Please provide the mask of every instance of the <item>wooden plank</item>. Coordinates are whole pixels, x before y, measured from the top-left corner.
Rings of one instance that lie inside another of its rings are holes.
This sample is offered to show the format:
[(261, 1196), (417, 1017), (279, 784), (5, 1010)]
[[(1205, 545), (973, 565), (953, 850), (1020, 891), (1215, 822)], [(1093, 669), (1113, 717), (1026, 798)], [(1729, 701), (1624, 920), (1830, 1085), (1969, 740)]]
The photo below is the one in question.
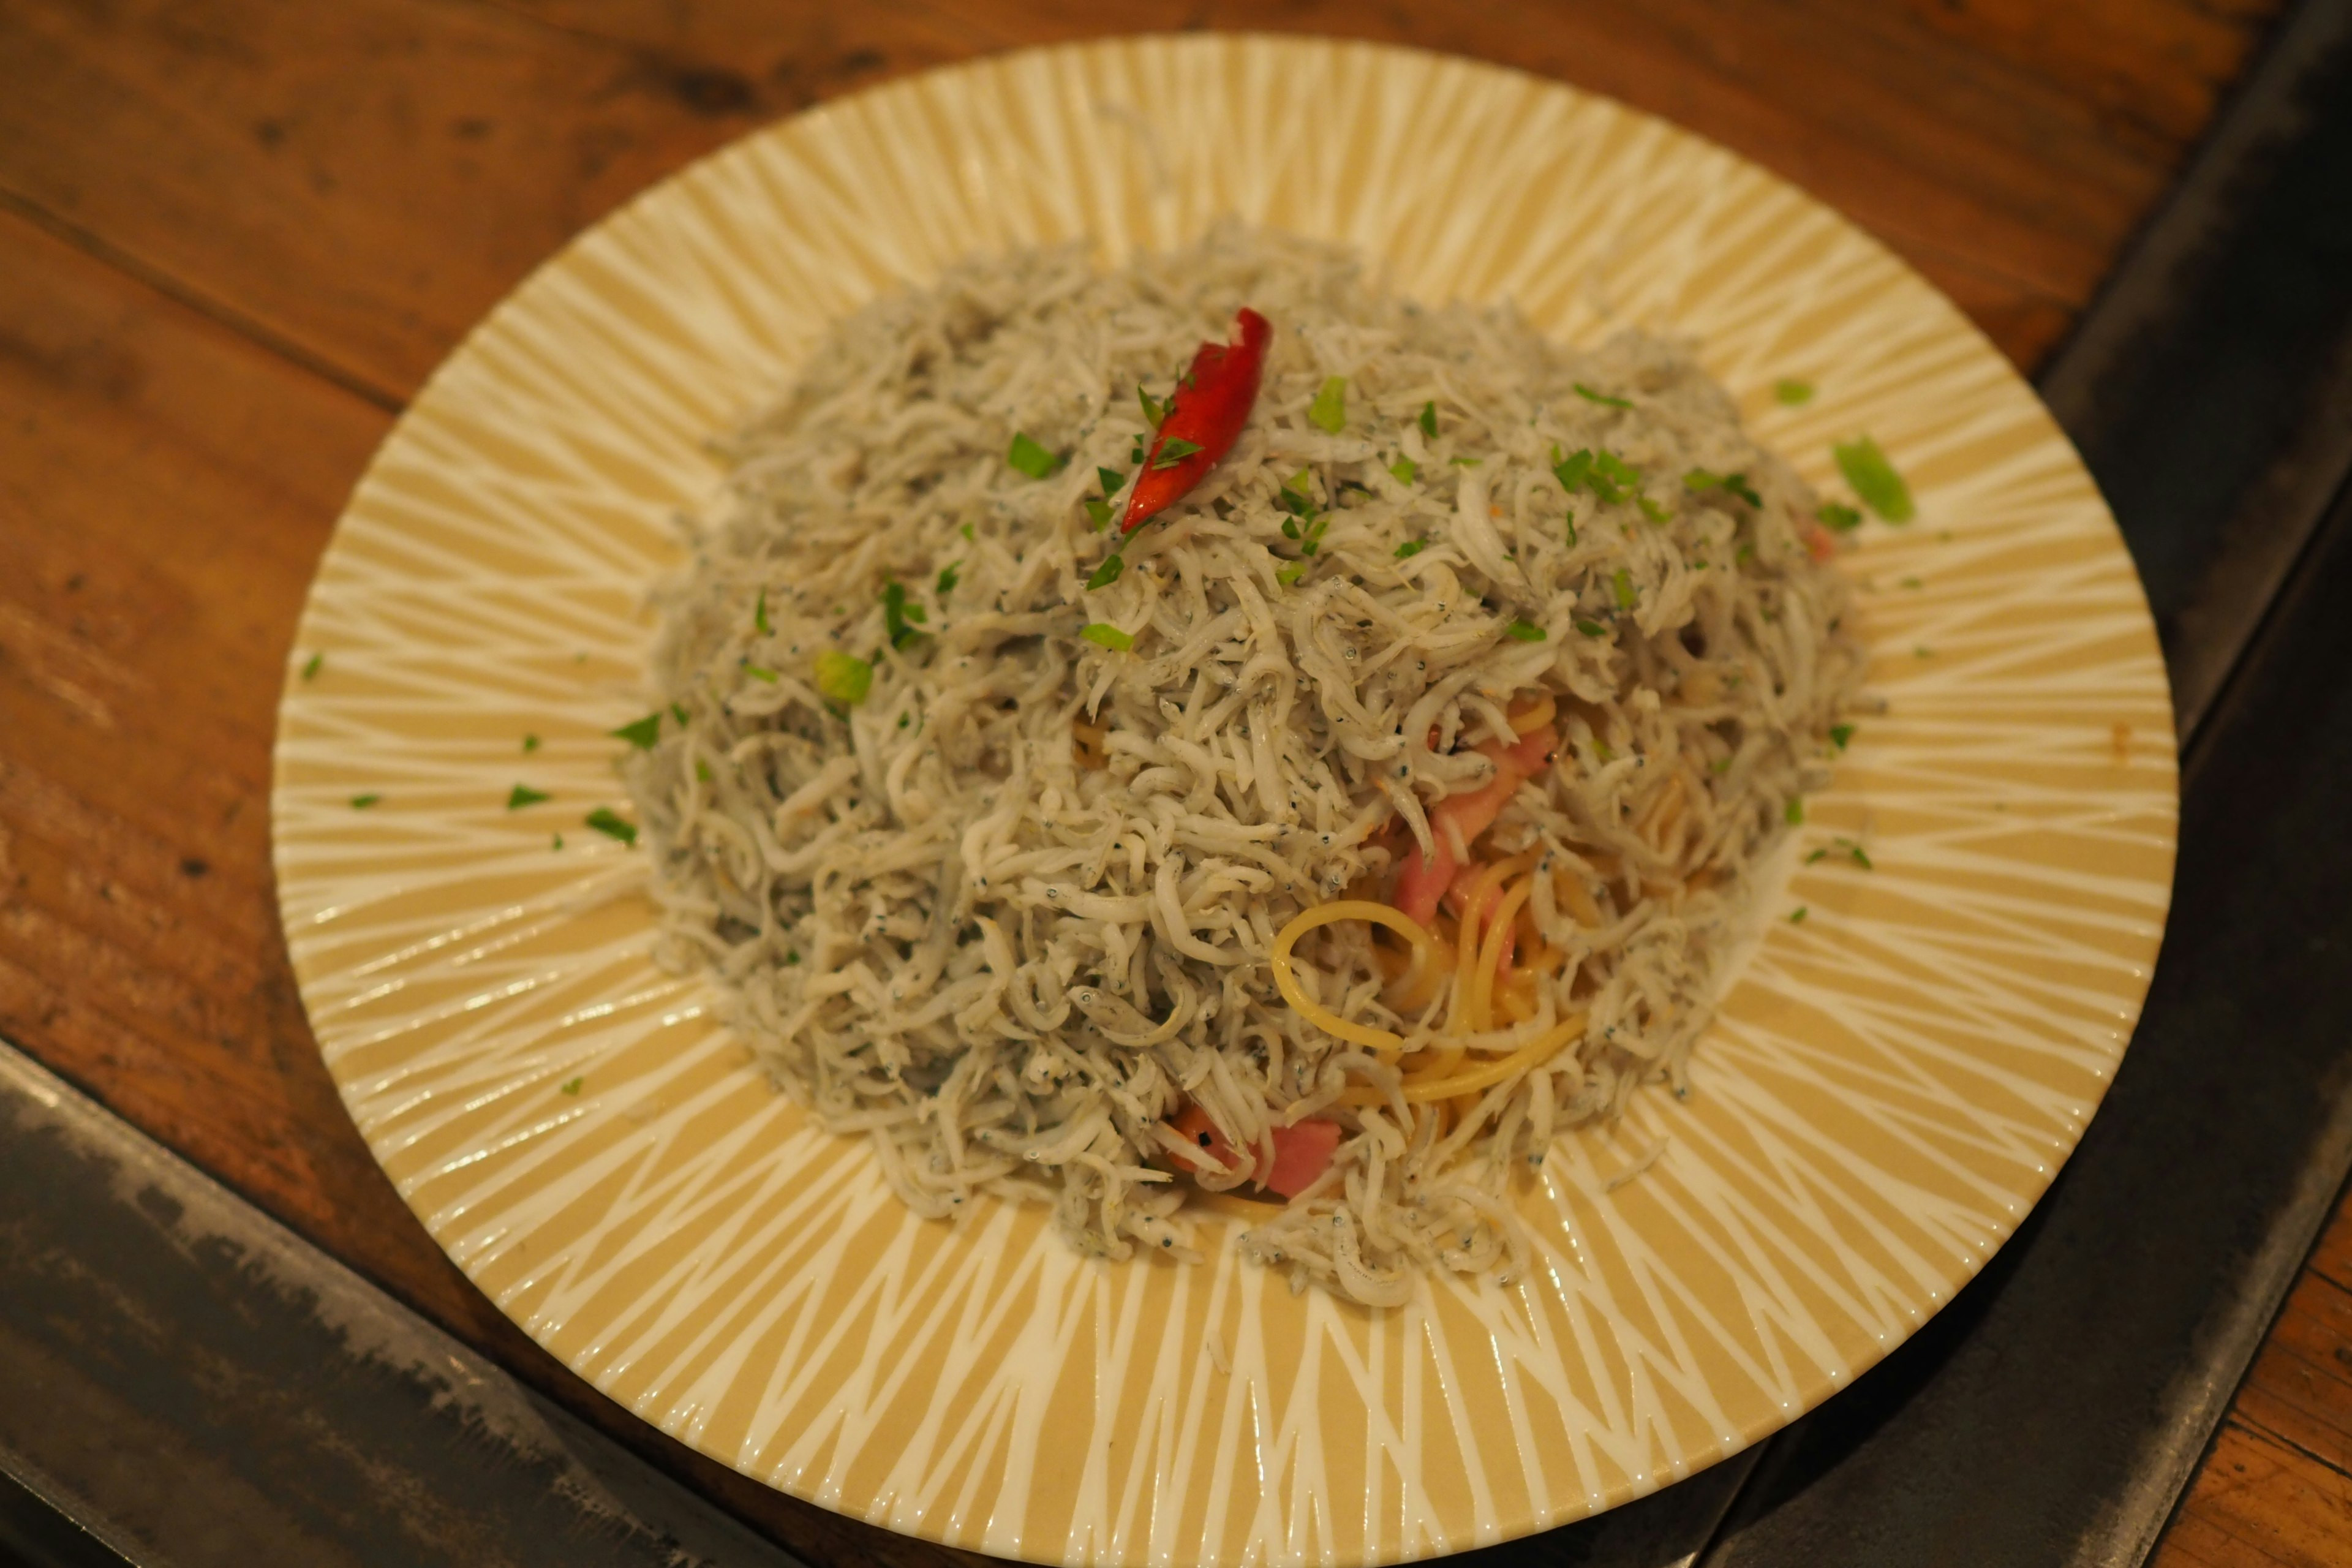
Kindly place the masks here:
[(796, 1502), (688, 1451), (604, 1398), (549, 1358), (465, 1280), (400, 1202), (345, 1115), (302, 1016), (277, 924), (268, 859), (268, 750), (289, 637), (313, 565), (349, 486), (391, 416), (16, 217), (0, 214), (0, 1032), (574, 1411), (818, 1561), (940, 1565), (958, 1556)]
[(2347, 1561), (2347, 1544), (2352, 1542), (2352, 1479), (2233, 1415), (2222, 1427), (2178, 1521), (2151, 1560), (2157, 1568), (2333, 1568)]
[(1139, 27), (1255, 26), (1368, 37), (1473, 54), (1606, 91), (1686, 123), (1811, 187), (1888, 240), (1955, 297), (2020, 364), (2032, 365), (2056, 339), (2165, 182), (2269, 12), (2268, 0), (2043, 8), (2011, 0), (1952, 16), (1927, 0), (1895, 6), (1829, 0), (1757, 7), (1727, 0), (1665, 0), (1641, 7), (1500, 0), (1480, 7), (1370, 9), (1332, 0), (1299, 0), (1277, 12), (1226, 0), (888, 0), (858, 7), (709, 0), (651, 6), (610, 0), (522, 0), (514, 7), (380, 0), (287, 9), (251, 0), (154, 0), (100, 9), (48, 0), (0, 11), (0, 189), (390, 396), (404, 396), (499, 293), (583, 225), (665, 172), (767, 117), (881, 77), (982, 50)]

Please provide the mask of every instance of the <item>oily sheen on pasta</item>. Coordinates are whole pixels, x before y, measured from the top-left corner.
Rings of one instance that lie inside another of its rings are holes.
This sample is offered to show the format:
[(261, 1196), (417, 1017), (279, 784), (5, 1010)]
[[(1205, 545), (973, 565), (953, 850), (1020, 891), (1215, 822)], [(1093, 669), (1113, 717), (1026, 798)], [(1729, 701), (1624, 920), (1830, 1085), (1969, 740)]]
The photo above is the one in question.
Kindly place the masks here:
[[(1513, 1268), (1512, 1183), (1566, 1126), (1616, 1114), (1645, 1080), (1677, 1087), (1769, 850), (1860, 679), (1846, 591), (1805, 484), (1743, 433), (1733, 401), (1679, 344), (1629, 332), (1583, 353), (1547, 341), (1507, 309), (1427, 309), (1377, 290), (1346, 252), (1229, 226), (1192, 247), (1104, 271), (1079, 247), (977, 259), (841, 322), (779, 403), (730, 441), (725, 494), (693, 528), (691, 564), (662, 592), (656, 683), (676, 718), (627, 767), (657, 864), (670, 956), (714, 968), (733, 1022), (782, 1086), (836, 1131), (866, 1134), (907, 1204), (942, 1217), (985, 1194), (1045, 1202), (1080, 1248), (1193, 1257), (1184, 1203), (1202, 1189), (1264, 1199), (1241, 1243), (1255, 1258), (1373, 1305), (1404, 1300), (1423, 1270)], [(1262, 384), (1234, 445), (1183, 498), (1121, 540), (1118, 510), (1160, 442), (1151, 426), (1202, 342), (1224, 342), (1244, 306), (1272, 324)]]

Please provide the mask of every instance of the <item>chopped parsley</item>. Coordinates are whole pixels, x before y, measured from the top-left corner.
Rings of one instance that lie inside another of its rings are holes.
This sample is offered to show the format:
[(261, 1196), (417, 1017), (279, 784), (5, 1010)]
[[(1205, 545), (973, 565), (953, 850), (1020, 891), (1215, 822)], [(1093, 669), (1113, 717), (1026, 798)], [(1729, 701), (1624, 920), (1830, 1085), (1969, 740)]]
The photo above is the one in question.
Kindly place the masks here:
[(1425, 403), (1416, 421), (1425, 438), (1433, 439), (1437, 437), (1437, 417), (1434, 404), (1433, 400)]
[(637, 827), (608, 808), (600, 806), (589, 813), (584, 820), (587, 826), (626, 846), (634, 847), (638, 832)]
[(1800, 406), (1811, 401), (1816, 393), (1812, 384), (1801, 379), (1785, 378), (1774, 382), (1773, 395), (1778, 402), (1786, 406)]
[(561, 1084), (559, 1089), (561, 1093), (570, 1096), (576, 1096), (581, 1092), (584, 1080), (582, 1077), (575, 1076)]
[(1833, 531), (1845, 532), (1858, 528), (1862, 521), (1862, 514), (1855, 509), (1840, 503), (1827, 502), (1817, 509), (1816, 519)]
[(1504, 635), (1515, 640), (1524, 642), (1538, 642), (1547, 640), (1548, 635), (1545, 629), (1523, 619), (1517, 619), (1504, 627)]
[(356, 795), (351, 797), (350, 805), (352, 809), (367, 809), (378, 804), (382, 798), (380, 794), (371, 792)]
[(780, 679), (777, 671), (770, 668), (754, 664), (745, 661), (740, 666), (745, 674), (766, 684), (776, 684)]
[(1394, 552), (1395, 558), (1402, 560), (1416, 555), (1427, 547), (1427, 540), (1409, 540), (1400, 544)]
[(535, 752), (541, 744), (541, 738), (534, 733), (526, 733), (522, 738), (520, 750), (525, 753)]
[(1419, 470), (1418, 465), (1409, 458), (1401, 456), (1387, 470), (1402, 484), (1411, 485), (1416, 481)]
[(1790, 826), (1801, 826), (1806, 818), (1801, 795), (1791, 795), (1784, 806), (1784, 821)]
[(322, 652), (314, 652), (302, 667), (300, 672), (300, 679), (307, 682), (314, 679), (323, 667), (324, 657)]
[(922, 605), (908, 603), (905, 586), (894, 581), (886, 583), (881, 599), (887, 638), (893, 650), (902, 650), (911, 642), (929, 634), (918, 628), (928, 622), (928, 612)]
[(1621, 610), (1632, 610), (1637, 603), (1637, 592), (1632, 580), (1630, 569), (1620, 567), (1613, 574), (1612, 580), (1612, 591), (1614, 601)]
[(1842, 752), (1846, 749), (1856, 727), (1850, 723), (1840, 723), (1831, 726), (1828, 732), (1831, 740), (1837, 749)]
[(1151, 467), (1155, 471), (1171, 468), (1203, 449), (1200, 444), (1179, 437), (1170, 437), (1161, 444), (1157, 454), (1151, 460)]
[(1631, 400), (1604, 394), (1579, 381), (1572, 385), (1577, 395), (1595, 404), (1616, 409), (1631, 409), (1633, 405)]
[(1916, 515), (1916, 507), (1907, 485), (1873, 437), (1864, 433), (1851, 441), (1833, 444), (1833, 455), (1843, 475), (1864, 505), (1888, 523), (1909, 522)]
[(1042, 480), (1059, 471), (1066, 459), (1045, 449), (1024, 433), (1016, 432), (1013, 437), (1007, 454), (1007, 460), (1013, 468), (1034, 479)]
[(1139, 402), (1143, 415), (1152, 430), (1157, 431), (1165, 417), (1169, 403), (1152, 397), (1143, 386), (1139, 384), (1137, 391)]
[(960, 581), (959, 569), (961, 563), (960, 560), (945, 567), (938, 574), (935, 585), (935, 595), (943, 601), (954, 589)]
[(1603, 623), (1585, 618), (1577, 618), (1573, 623), (1576, 630), (1588, 637), (1600, 638), (1609, 635), (1609, 629)]
[(1082, 638), (1111, 651), (1125, 652), (1133, 649), (1134, 637), (1109, 623), (1091, 623), (1081, 628), (1078, 634)]
[(640, 750), (651, 750), (657, 742), (661, 719), (661, 714), (657, 711), (608, 732), (613, 736), (624, 740), (633, 748)]
[(836, 650), (825, 650), (818, 655), (814, 662), (814, 684), (824, 700), (845, 707), (854, 707), (866, 700), (873, 680), (874, 668), (870, 662)]
[(548, 794), (518, 782), (513, 786), (507, 802), (507, 809), (510, 811), (546, 801), (552, 797)]
[(766, 591), (762, 586), (759, 591), (755, 604), (754, 623), (755, 630), (761, 636), (771, 635), (772, 628), (768, 615)]
[(1113, 552), (1105, 559), (1087, 578), (1086, 586), (1089, 591), (1107, 588), (1118, 581), (1123, 571), (1123, 558), (1118, 552)]
[(1310, 422), (1328, 433), (1337, 434), (1345, 428), (1347, 421), (1345, 400), (1347, 384), (1345, 377), (1332, 376), (1325, 380), (1309, 406), (1307, 416)]

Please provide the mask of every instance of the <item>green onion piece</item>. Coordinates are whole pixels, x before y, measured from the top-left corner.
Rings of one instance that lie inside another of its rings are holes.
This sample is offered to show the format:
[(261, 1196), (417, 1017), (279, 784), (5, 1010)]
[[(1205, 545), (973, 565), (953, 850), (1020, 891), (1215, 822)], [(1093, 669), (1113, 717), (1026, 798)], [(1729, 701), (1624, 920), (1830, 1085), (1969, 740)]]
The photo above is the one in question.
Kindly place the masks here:
[(1850, 723), (1841, 723), (1831, 726), (1828, 732), (1830, 739), (1840, 752), (1845, 751), (1856, 727)]
[(1346, 378), (1332, 375), (1325, 380), (1311, 404), (1307, 413), (1308, 421), (1329, 433), (1337, 434), (1343, 430), (1347, 422), (1345, 404)]
[(1601, 623), (1591, 619), (1578, 618), (1573, 623), (1576, 630), (1588, 637), (1600, 638), (1609, 635), (1609, 628)]
[(1307, 568), (1306, 561), (1295, 561), (1278, 569), (1276, 574), (1277, 582), (1286, 586), (1294, 586), (1300, 581)]
[(1400, 544), (1394, 551), (1394, 557), (1401, 560), (1409, 558), (1419, 553), (1427, 547), (1427, 540), (1409, 540)]
[(1460, 456), (1454, 456), (1449, 458), (1449, 463), (1454, 466), (1466, 468), (1481, 466), (1483, 459), (1478, 458)]
[(712, 773), (706, 760), (698, 758), (695, 763), (695, 773), (698, 781), (707, 784), (712, 782)]
[(1799, 795), (1791, 795), (1784, 807), (1784, 821), (1790, 826), (1801, 825), (1805, 818), (1802, 798)]
[(1120, 470), (1098, 466), (1097, 470), (1103, 495), (1106, 500), (1122, 488), (1128, 477)]
[(589, 813), (584, 820), (587, 826), (625, 845), (634, 846), (638, 833), (636, 826), (606, 807), (601, 806)]
[(845, 707), (854, 707), (865, 701), (870, 690), (875, 668), (869, 661), (835, 650), (827, 650), (819, 654), (814, 662), (814, 682), (819, 692), (826, 700)]
[(350, 805), (352, 809), (367, 809), (378, 804), (382, 798), (381, 795), (376, 793), (365, 793), (351, 796)]
[(1603, 449), (1595, 452), (1591, 472), (1586, 478), (1587, 487), (1603, 502), (1621, 503), (1630, 499), (1639, 490), (1642, 481), (1641, 471)]
[(1579, 543), (1578, 532), (1575, 524), (1572, 508), (1566, 515), (1565, 525), (1565, 535), (1567, 546), (1574, 549)]
[(1859, 528), (1863, 516), (1856, 509), (1835, 502), (1823, 503), (1817, 510), (1816, 517), (1821, 522), (1834, 531), (1844, 532)]
[(657, 711), (608, 732), (613, 736), (623, 740), (635, 749), (651, 750), (657, 742), (661, 716)]
[(788, 950), (783, 961), (785, 966), (797, 965), (801, 961), (801, 956), (796, 950)]
[(951, 563), (940, 572), (936, 580), (935, 595), (943, 601), (954, 589), (960, 581), (959, 571), (961, 561)]
[(1804, 864), (1811, 865), (1818, 862), (1828, 856), (1829, 851), (1826, 847), (1814, 849), (1804, 858)]
[(562, 850), (563, 843), (562, 833), (558, 832), (551, 835), (551, 852)]
[(1752, 507), (1761, 508), (1763, 503), (1760, 495), (1748, 482), (1743, 473), (1734, 473), (1725, 477), (1723, 483), (1726, 489)]
[(1171, 437), (1162, 443), (1158, 453), (1152, 459), (1151, 466), (1155, 471), (1172, 468), (1202, 449), (1200, 444), (1179, 437)]
[(1874, 438), (1865, 434), (1851, 441), (1833, 444), (1833, 456), (1842, 473), (1864, 505), (1888, 523), (1905, 523), (1916, 517), (1916, 506), (1907, 486)]
[(1437, 418), (1433, 400), (1425, 404), (1418, 417), (1418, 426), (1426, 438), (1434, 439), (1437, 435)]
[(300, 672), (300, 679), (309, 682), (317, 676), (323, 666), (323, 652), (314, 652), (302, 667)]
[(1087, 579), (1086, 585), (1088, 590), (1098, 590), (1108, 587), (1118, 580), (1123, 571), (1123, 558), (1117, 552), (1113, 552), (1103, 561)]
[(905, 588), (895, 581), (886, 583), (882, 596), (886, 630), (890, 646), (894, 650), (902, 649), (910, 642), (925, 635), (916, 627), (928, 620), (928, 613), (920, 605), (908, 604)]
[(763, 587), (759, 590), (755, 604), (754, 624), (756, 631), (762, 636), (770, 635), (772, 628), (768, 615), (766, 593)]
[(1084, 501), (1083, 506), (1095, 531), (1098, 531), (1108, 526), (1114, 513), (1113, 504), (1107, 500), (1090, 499)]
[(1579, 396), (1596, 404), (1616, 409), (1630, 409), (1634, 405), (1630, 400), (1604, 394), (1582, 383), (1573, 383), (1573, 390)]
[(1860, 844), (1853, 840), (1842, 838), (1838, 841), (1847, 851), (1851, 858), (1865, 870), (1874, 870), (1874, 866)]
[(548, 794), (532, 788), (518, 782), (512, 788), (507, 803), (507, 808), (510, 811), (546, 801), (552, 797)]
[(1790, 924), (1801, 924), (1808, 915), (1808, 908), (1804, 906), (1798, 906), (1788, 918)]
[(1417, 464), (1411, 458), (1400, 457), (1387, 470), (1402, 484), (1410, 485), (1416, 481), (1419, 470)]
[(1132, 649), (1134, 642), (1133, 636), (1108, 623), (1090, 623), (1081, 628), (1079, 634), (1082, 638), (1111, 651), (1125, 652)]
[(1563, 458), (1556, 444), (1553, 449), (1552, 471), (1564, 490), (1571, 495), (1583, 484), (1592, 465), (1593, 454), (1590, 449), (1581, 449)]
[(1638, 505), (1645, 516), (1654, 523), (1662, 524), (1672, 515), (1669, 510), (1644, 495), (1635, 497)]
[(1065, 459), (1043, 447), (1024, 433), (1015, 432), (1009, 447), (1006, 458), (1012, 467), (1033, 479), (1045, 479), (1058, 471), (1064, 465)]
[(959, 531), (963, 538), (969, 542), (976, 541), (973, 525), (968, 522), (960, 526)]
[(1630, 569), (1619, 568), (1612, 577), (1612, 591), (1615, 603), (1621, 610), (1632, 610), (1637, 603), (1637, 593), (1631, 577)]
[(1799, 406), (1810, 402), (1815, 395), (1815, 387), (1808, 381), (1793, 378), (1786, 378), (1776, 381), (1773, 387), (1773, 395), (1778, 402), (1787, 406)]
[(764, 683), (775, 684), (780, 679), (777, 671), (767, 667), (752, 664), (747, 661), (740, 665), (745, 674)]
[(521, 751), (526, 753), (535, 752), (541, 744), (541, 738), (534, 733), (527, 733), (522, 737)]
[(584, 1080), (582, 1077), (576, 1076), (560, 1084), (559, 1090), (565, 1095), (575, 1096), (581, 1092)]
[(1548, 634), (1545, 629), (1523, 619), (1517, 619), (1504, 628), (1504, 634), (1512, 639), (1523, 642), (1538, 642), (1547, 640)]
[(1723, 477), (1704, 468), (1695, 468), (1688, 470), (1683, 478), (1685, 488), (1695, 492), (1718, 487), (1723, 483)]
[(1165, 402), (1153, 398), (1139, 384), (1137, 392), (1142, 413), (1151, 429), (1156, 432), (1164, 419), (1169, 405)]

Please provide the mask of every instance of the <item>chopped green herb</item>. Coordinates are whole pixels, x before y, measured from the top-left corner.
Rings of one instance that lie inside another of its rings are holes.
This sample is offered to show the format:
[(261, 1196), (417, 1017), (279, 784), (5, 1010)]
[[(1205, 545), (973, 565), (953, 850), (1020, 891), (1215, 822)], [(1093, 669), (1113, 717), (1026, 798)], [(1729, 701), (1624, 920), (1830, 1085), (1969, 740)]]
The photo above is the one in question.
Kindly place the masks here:
[(1641, 471), (1603, 449), (1595, 451), (1591, 471), (1586, 478), (1587, 487), (1604, 502), (1622, 503), (1638, 492), (1642, 482)]
[(825, 699), (843, 707), (855, 707), (866, 700), (873, 680), (874, 668), (870, 662), (836, 650), (825, 650), (818, 655), (814, 662), (814, 682), (819, 692)]
[(1858, 842), (1849, 838), (1841, 837), (1835, 840), (1838, 846), (1843, 848), (1851, 858), (1865, 870), (1874, 870), (1874, 865)]
[(1806, 856), (1804, 859), (1804, 864), (1809, 865), (1814, 864), (1826, 858), (1830, 852), (1827, 848), (1816, 848)]
[(1437, 417), (1433, 400), (1426, 403), (1418, 416), (1418, 426), (1426, 438), (1434, 439), (1437, 435)]
[(1097, 472), (1103, 495), (1106, 500), (1118, 491), (1126, 482), (1127, 476), (1120, 470), (1098, 466)]
[(1612, 574), (1612, 590), (1614, 602), (1621, 610), (1632, 610), (1637, 603), (1637, 595), (1629, 569), (1621, 567)]
[(1839, 468), (1858, 497), (1874, 512), (1889, 523), (1906, 523), (1916, 516), (1916, 506), (1907, 486), (1874, 438), (1865, 434), (1851, 441), (1833, 444), (1833, 454)]
[(1741, 544), (1735, 553), (1734, 562), (1735, 565), (1746, 564), (1755, 558), (1755, 548), (1752, 542)]
[(706, 760), (698, 758), (695, 763), (695, 773), (698, 781), (707, 784), (712, 782), (712, 773)]
[(935, 594), (942, 602), (954, 590), (960, 580), (959, 569), (961, 563), (960, 560), (945, 567), (938, 574), (935, 585)]
[(1517, 619), (1504, 628), (1505, 635), (1512, 639), (1523, 642), (1538, 642), (1547, 640), (1548, 635), (1544, 628), (1523, 619)]
[(959, 526), (961, 536), (969, 542), (975, 542), (975, 534), (973, 525), (968, 522)]
[(507, 801), (507, 808), (510, 811), (549, 800), (551, 796), (548, 794), (532, 788), (518, 782), (513, 787)]
[(324, 657), (322, 652), (314, 652), (302, 667), (300, 672), (300, 679), (307, 682), (313, 679), (323, 667)]
[(378, 804), (382, 798), (381, 795), (376, 793), (365, 793), (351, 796), (350, 805), (353, 809), (367, 809)]
[(1093, 529), (1097, 531), (1108, 526), (1114, 513), (1113, 504), (1107, 500), (1088, 499), (1083, 502), (1084, 509), (1090, 520)]
[(754, 624), (756, 631), (762, 636), (771, 635), (772, 628), (768, 615), (766, 592), (763, 586), (759, 590), (755, 604)]
[(882, 596), (886, 631), (891, 647), (895, 650), (903, 649), (908, 644), (928, 634), (917, 628), (928, 621), (928, 612), (922, 605), (908, 603), (905, 586), (894, 581), (886, 583)]
[(1142, 413), (1151, 429), (1156, 432), (1164, 419), (1168, 406), (1167, 403), (1152, 397), (1139, 384), (1137, 390)]
[(1644, 495), (1635, 497), (1639, 508), (1653, 523), (1663, 524), (1672, 515), (1669, 510)]
[(1307, 563), (1304, 561), (1295, 561), (1278, 568), (1276, 574), (1277, 582), (1286, 586), (1294, 586), (1300, 581), (1307, 568)]
[(787, 965), (797, 965), (801, 961), (801, 957), (796, 949), (788, 951), (782, 962)]
[(1133, 636), (1108, 623), (1091, 623), (1080, 628), (1079, 637), (1110, 651), (1125, 652), (1132, 649), (1134, 642)]
[(780, 678), (777, 671), (770, 668), (750, 663), (746, 661), (740, 666), (745, 674), (766, 684), (776, 684)]
[(1916, 576), (1905, 576), (1899, 580), (1899, 585), (1906, 589), (1916, 590), (1922, 589), (1924, 585), (1922, 580)]
[(910, 721), (909, 715), (902, 712), (898, 719), (896, 726), (898, 730), (904, 730), (908, 727)]
[(1840, 503), (1827, 502), (1817, 508), (1816, 519), (1833, 531), (1845, 532), (1857, 529), (1863, 520), (1860, 510)]
[(1114, 552), (1106, 558), (1089, 576), (1086, 584), (1087, 590), (1098, 590), (1108, 587), (1118, 580), (1123, 571), (1123, 560), (1120, 554)]
[(635, 749), (651, 750), (657, 743), (661, 715), (657, 711), (608, 732), (614, 737), (622, 739)]
[(668, 706), (668, 710), (680, 727), (686, 727), (690, 721), (690, 716), (682, 704), (673, 701)]
[(1800, 924), (1803, 922), (1809, 911), (1807, 906), (1798, 906), (1788, 918), (1790, 924)]
[(1449, 458), (1449, 463), (1454, 466), (1465, 468), (1481, 467), (1483, 458), (1457, 455)]
[(1578, 618), (1573, 623), (1576, 630), (1588, 637), (1600, 638), (1609, 635), (1609, 629), (1603, 623), (1585, 618)]
[(1842, 752), (1846, 749), (1856, 727), (1850, 723), (1840, 723), (1831, 726), (1828, 732), (1831, 740), (1837, 749)]
[(638, 830), (635, 826), (608, 808), (600, 806), (587, 815), (584, 824), (595, 831), (632, 847), (636, 840)]
[(1925, 645), (1915, 646), (1915, 657), (1923, 659), (1932, 658), (1934, 656), (1932, 650)]
[(1552, 471), (1564, 490), (1572, 496), (1584, 482), (1591, 467), (1593, 455), (1590, 449), (1580, 449), (1564, 458), (1560, 454), (1559, 447), (1555, 444), (1552, 453)]
[(1727, 773), (1733, 765), (1734, 759), (1727, 757), (1715, 761), (1709, 764), (1709, 773), (1719, 775)]
[(1416, 481), (1419, 470), (1417, 464), (1408, 457), (1401, 457), (1390, 466), (1388, 470), (1401, 484), (1411, 485)]
[(551, 851), (561, 851), (563, 847), (563, 841), (562, 833), (558, 832), (551, 835)]
[(541, 738), (534, 733), (527, 733), (522, 737), (521, 751), (526, 753), (535, 752), (541, 744)]
[(1328, 433), (1337, 434), (1344, 429), (1347, 422), (1345, 401), (1347, 384), (1345, 377), (1330, 376), (1324, 381), (1310, 405), (1307, 414), (1309, 421)]
[(584, 1081), (583, 1078), (575, 1076), (559, 1086), (560, 1092), (569, 1096), (575, 1096), (581, 1092)]
[(1151, 467), (1155, 471), (1171, 468), (1202, 449), (1200, 444), (1179, 437), (1170, 437), (1161, 444), (1156, 456), (1152, 458)]
[(1788, 378), (1776, 381), (1772, 393), (1778, 402), (1787, 406), (1798, 406), (1808, 403), (1814, 396), (1815, 389), (1811, 383), (1801, 379)]
[(1593, 403), (1616, 409), (1630, 409), (1634, 405), (1630, 400), (1604, 394), (1582, 383), (1573, 383), (1573, 390), (1580, 396)]
[(1016, 432), (1012, 439), (1007, 455), (1008, 463), (1018, 471), (1034, 479), (1044, 479), (1057, 472), (1066, 459), (1045, 449), (1024, 433)]
[(1572, 509), (1567, 513), (1565, 521), (1565, 542), (1570, 548), (1576, 548), (1580, 542)]
[(1423, 540), (1409, 540), (1400, 544), (1393, 552), (1396, 559), (1406, 559), (1417, 554), (1427, 547), (1427, 542)]
[(1593, 742), (1593, 747), (1597, 759), (1605, 764), (1612, 762), (1616, 759), (1613, 750), (1605, 742), (1596, 738)]
[(1801, 825), (1805, 819), (1804, 805), (1801, 795), (1791, 795), (1784, 807), (1784, 821), (1790, 826)]

